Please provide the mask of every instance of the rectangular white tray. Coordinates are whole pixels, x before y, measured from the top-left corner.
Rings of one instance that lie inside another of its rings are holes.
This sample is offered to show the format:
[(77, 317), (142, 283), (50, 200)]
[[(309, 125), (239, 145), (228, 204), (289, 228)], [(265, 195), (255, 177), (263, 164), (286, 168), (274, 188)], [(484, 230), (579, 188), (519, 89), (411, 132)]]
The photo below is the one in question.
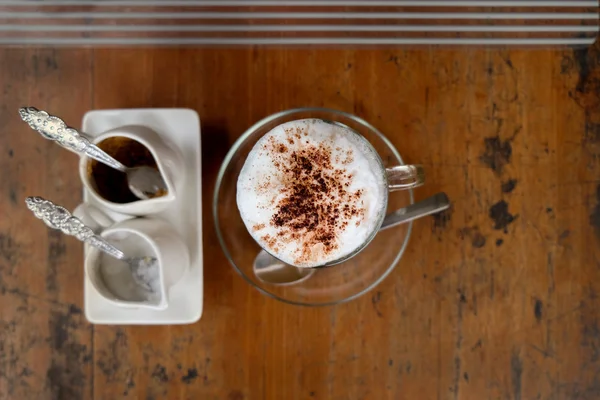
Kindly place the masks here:
[[(201, 182), (201, 156), (200, 123), (198, 115), (195, 111), (187, 109), (120, 109), (115, 110), (92, 110), (83, 117), (82, 130), (88, 137), (93, 138), (106, 131), (125, 125), (141, 125), (150, 128), (167, 141), (178, 148), (183, 156), (185, 168), (185, 181), (177, 193), (177, 199), (170, 208), (154, 216), (172, 223), (188, 246), (191, 260), (189, 271), (168, 293), (169, 306), (166, 310), (127, 309), (115, 306), (100, 296), (86, 276), (84, 284), (84, 308), (87, 319), (93, 324), (132, 325), (136, 324), (153, 325), (188, 324), (198, 321), (202, 315), (203, 303), (202, 211)], [(116, 221), (131, 218), (107, 210), (94, 201), (84, 188), (83, 201), (98, 207)], [(84, 253), (87, 257), (87, 245)]]

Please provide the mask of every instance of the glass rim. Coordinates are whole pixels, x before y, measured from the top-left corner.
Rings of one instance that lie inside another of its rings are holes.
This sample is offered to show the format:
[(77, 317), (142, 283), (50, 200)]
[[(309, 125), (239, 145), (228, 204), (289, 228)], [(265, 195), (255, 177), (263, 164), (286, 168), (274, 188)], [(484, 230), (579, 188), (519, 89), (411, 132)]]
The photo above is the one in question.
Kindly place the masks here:
[[(344, 299), (318, 303), (310, 303), (287, 300), (259, 286), (241, 271), (233, 260), (224, 240), (218, 218), (218, 207), (219, 193), (226, 171), (235, 155), (245, 141), (260, 127), (277, 119), (297, 113), (318, 112), (335, 114), (350, 119), (368, 128), (382, 140), (396, 158), (399, 165), (405, 165), (398, 151), (385, 135), (364, 119), (346, 112), (322, 107), (301, 107), (281, 111), (267, 116), (250, 126), (234, 143), (226, 155), (218, 171), (213, 196), (212, 210), (216, 234), (222, 251), (233, 268), (244, 280), (264, 295), (288, 304), (309, 307), (329, 306), (346, 303), (367, 293), (380, 284), (395, 268), (406, 250), (412, 231), (412, 221), (406, 223), (408, 226), (406, 235), (398, 253), (385, 272), (371, 284), (362, 290)], [(408, 189), (410, 204), (414, 204), (414, 194), (412, 189)]]

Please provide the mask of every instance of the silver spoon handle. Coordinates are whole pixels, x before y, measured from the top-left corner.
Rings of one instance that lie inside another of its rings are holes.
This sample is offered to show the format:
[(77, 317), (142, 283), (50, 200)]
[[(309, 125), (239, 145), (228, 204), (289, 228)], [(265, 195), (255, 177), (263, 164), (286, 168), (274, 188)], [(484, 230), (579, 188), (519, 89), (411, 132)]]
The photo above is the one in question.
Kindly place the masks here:
[(425, 216), (440, 212), (449, 208), (450, 202), (446, 194), (442, 192), (406, 207), (389, 214), (385, 217), (382, 225), (380, 229), (381, 230), (387, 229)]
[(58, 117), (50, 115), (46, 112), (32, 107), (23, 107), (19, 109), (19, 113), (23, 121), (27, 122), (31, 128), (39, 132), (44, 138), (54, 141), (65, 148), (79, 154), (84, 154), (115, 169), (125, 172), (126, 168), (124, 165), (93, 144), (84, 136), (75, 129), (67, 126), (65, 122)]
[(59, 230), (67, 235), (74, 236), (81, 241), (87, 243), (116, 258), (122, 260), (126, 258), (123, 252), (115, 247), (100, 236), (95, 234), (91, 228), (87, 226), (79, 219), (75, 217), (66, 209), (40, 197), (27, 197), (25, 201), (28, 209), (32, 211), (35, 216), (43, 221), (50, 228)]

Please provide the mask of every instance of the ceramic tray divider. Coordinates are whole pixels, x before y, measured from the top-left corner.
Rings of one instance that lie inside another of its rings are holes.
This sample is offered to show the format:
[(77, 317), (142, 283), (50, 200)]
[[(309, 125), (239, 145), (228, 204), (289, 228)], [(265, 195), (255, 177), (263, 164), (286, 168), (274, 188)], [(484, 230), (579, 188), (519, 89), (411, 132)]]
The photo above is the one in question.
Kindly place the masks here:
[(0, 45), (216, 45), (476, 45), (585, 46), (593, 43), (598, 33), (599, 0), (504, 0), (469, 0), (463, 1), (435, 0), (86, 0), (0, 0)]

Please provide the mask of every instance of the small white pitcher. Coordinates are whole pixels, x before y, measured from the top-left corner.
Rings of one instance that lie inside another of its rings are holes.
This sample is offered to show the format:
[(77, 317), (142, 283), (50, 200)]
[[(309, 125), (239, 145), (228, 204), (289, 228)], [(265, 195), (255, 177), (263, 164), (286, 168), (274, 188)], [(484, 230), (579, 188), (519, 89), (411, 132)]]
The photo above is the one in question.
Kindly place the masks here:
[(99, 235), (124, 252), (128, 257), (151, 256), (157, 259), (158, 270), (155, 276), (149, 276), (149, 287), (145, 287), (137, 283), (128, 264), (115, 259), (95, 248), (91, 247), (85, 260), (85, 272), (91, 282), (94, 289), (104, 298), (111, 303), (121, 307), (161, 310), (168, 308), (169, 289), (181, 279), (189, 268), (190, 260), (187, 247), (172, 226), (163, 220), (151, 218), (136, 218), (114, 223), (96, 207), (84, 204), (75, 209), (74, 215), (96, 231), (106, 228)]
[(175, 201), (177, 188), (184, 179), (184, 168), (181, 154), (162, 140), (155, 132), (145, 126), (131, 126), (120, 127), (101, 134), (91, 140), (96, 145), (109, 138), (120, 137), (131, 139), (140, 143), (150, 151), (167, 186), (167, 193), (163, 196), (130, 202), (124, 204), (112, 202), (104, 198), (97, 192), (88, 172), (88, 165), (92, 160), (85, 155), (80, 158), (79, 169), (80, 178), (86, 189), (94, 199), (104, 208), (125, 214), (140, 216), (157, 213), (164, 210)]

